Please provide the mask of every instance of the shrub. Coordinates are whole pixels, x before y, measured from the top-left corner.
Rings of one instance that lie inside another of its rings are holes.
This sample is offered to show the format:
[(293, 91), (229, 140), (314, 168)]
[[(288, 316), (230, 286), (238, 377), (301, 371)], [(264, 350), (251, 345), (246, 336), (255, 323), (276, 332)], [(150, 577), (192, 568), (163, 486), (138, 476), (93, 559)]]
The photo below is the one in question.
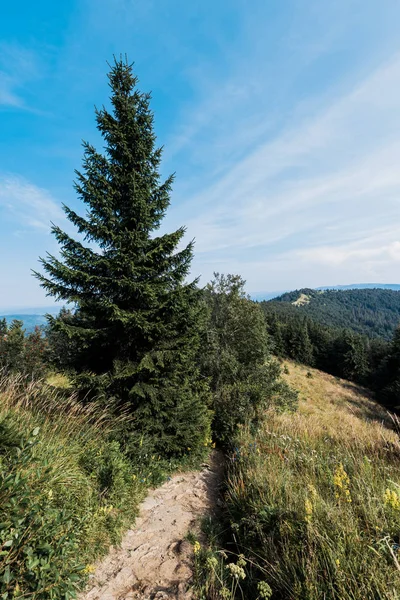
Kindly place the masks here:
[[(72, 598), (85, 565), (79, 564), (79, 530), (83, 523), (77, 523), (72, 510), (63, 509), (54, 503), (46, 482), (51, 468), (40, 463), (34, 459), (34, 437), (38, 432), (37, 427), (28, 440), (17, 444), (1, 456), (0, 467), (0, 561), (2, 577), (0, 575), (0, 594), (3, 599), (28, 596), (33, 596), (38, 599)], [(17, 433), (8, 428), (7, 432), (10, 436)]]
[(240, 276), (215, 274), (215, 278), (205, 289), (204, 296), (208, 311), (208, 325), (201, 355), (202, 371), (209, 379), (213, 395), (214, 420), (212, 425), (215, 438), (225, 446), (233, 444), (238, 425), (251, 424), (253, 428), (257, 426), (265, 409), (272, 404), (289, 407), (296, 405), (296, 394), (281, 380), (279, 363), (271, 357), (264, 316), (259, 306), (248, 298), (244, 292), (244, 282)]
[(84, 579), (91, 563), (113, 543), (117, 543), (126, 527), (133, 522), (139, 501), (143, 496), (148, 478), (145, 464), (141, 465), (142, 471), (135, 471), (117, 442), (111, 438), (118, 423), (110, 422), (107, 412), (92, 404), (87, 409), (76, 403), (73, 397), (62, 396), (39, 382), (29, 382), (20, 376), (0, 379), (0, 596), (4, 598), (25, 597), (62, 599), (73, 597), (74, 592)]

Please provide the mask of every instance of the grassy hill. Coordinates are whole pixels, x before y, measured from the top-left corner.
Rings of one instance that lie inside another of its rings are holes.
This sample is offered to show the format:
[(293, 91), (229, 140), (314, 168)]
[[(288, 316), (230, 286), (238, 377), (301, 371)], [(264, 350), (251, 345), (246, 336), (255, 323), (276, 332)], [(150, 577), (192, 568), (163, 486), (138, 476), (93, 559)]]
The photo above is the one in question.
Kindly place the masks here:
[(400, 292), (388, 289), (360, 289), (338, 290), (315, 290), (307, 288), (286, 293), (273, 300), (264, 303), (267, 309), (279, 312), (291, 312), (296, 311), (309, 317), (325, 325), (344, 328), (349, 328), (358, 333), (365, 334), (371, 337), (381, 337), (385, 339), (391, 339), (394, 331), (400, 322)]
[[(257, 435), (243, 428), (231, 459), (226, 482), (225, 526), (230, 529), (232, 543), (225, 544), (225, 552), (236, 565), (227, 567), (237, 577), (233, 584), (239, 596), (254, 600), (261, 598), (289, 598), (293, 600), (327, 600), (398, 599), (400, 586), (399, 542), (400, 518), (400, 442), (392, 420), (365, 389), (313, 369), (285, 362), (286, 380), (299, 391), (299, 409), (293, 413), (270, 411)], [(228, 589), (230, 584), (227, 576), (223, 584)], [(216, 574), (223, 572), (216, 566)]]

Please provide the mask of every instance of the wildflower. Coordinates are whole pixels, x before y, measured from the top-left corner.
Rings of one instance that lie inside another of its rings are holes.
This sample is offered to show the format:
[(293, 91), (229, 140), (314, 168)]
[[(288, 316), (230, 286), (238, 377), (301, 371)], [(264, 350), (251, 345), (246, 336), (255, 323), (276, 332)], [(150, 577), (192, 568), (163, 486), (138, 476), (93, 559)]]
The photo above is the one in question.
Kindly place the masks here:
[(132, 474), (132, 480), (135, 480), (137, 476), (135, 475), (137, 474)]
[(388, 488), (385, 490), (384, 497), (384, 502), (385, 506), (389, 506), (393, 509), (395, 510), (399, 510), (400, 508), (400, 498), (396, 491), (395, 491)]
[(311, 522), (311, 520), (313, 512), (313, 505), (309, 498), (306, 498), (305, 501), (305, 521), (309, 523)]
[(234, 563), (229, 563), (226, 567), (230, 572), (233, 578), (237, 580), (241, 579), (245, 579), (246, 575), (244, 569), (240, 566)]
[(314, 501), (317, 499), (318, 493), (314, 485), (313, 484), (309, 484), (308, 487), (308, 489), (310, 493), (312, 500)]
[(245, 558), (243, 554), (240, 554), (238, 557), (237, 565), (240, 567), (244, 567), (246, 566), (246, 562)]
[(95, 570), (95, 566), (93, 564), (89, 564), (84, 568), (83, 572), (89, 574), (93, 573)]
[(340, 561), (341, 560), (337, 559), (335, 561), (336, 566), (339, 568), (340, 566)]
[(336, 469), (334, 474), (333, 481), (336, 488), (335, 496), (337, 499), (344, 498), (346, 502), (351, 503), (352, 500), (349, 488), (350, 483), (350, 479), (348, 475), (344, 469), (341, 462)]
[(267, 582), (263, 581), (261, 581), (257, 584), (257, 588), (260, 598), (263, 600), (268, 600), (272, 595), (272, 590), (270, 586)]
[(195, 555), (199, 553), (201, 549), (201, 547), (200, 543), (196, 540), (193, 547), (193, 551)]
[(228, 600), (231, 598), (231, 594), (228, 588), (224, 587), (220, 590), (220, 595), (223, 600)]
[(214, 556), (210, 556), (212, 557), (208, 557), (206, 562), (207, 566), (210, 570), (215, 570), (218, 565), (218, 561), (216, 557)]
[(187, 447), (187, 450), (190, 451), (191, 451), (191, 447)]

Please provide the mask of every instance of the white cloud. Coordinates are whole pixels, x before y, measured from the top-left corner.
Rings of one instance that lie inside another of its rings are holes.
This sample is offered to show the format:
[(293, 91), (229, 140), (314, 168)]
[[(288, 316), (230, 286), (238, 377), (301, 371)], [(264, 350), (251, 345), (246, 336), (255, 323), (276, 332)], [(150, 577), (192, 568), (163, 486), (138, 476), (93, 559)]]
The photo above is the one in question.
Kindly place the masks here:
[(65, 216), (60, 206), (47, 190), (40, 188), (18, 176), (11, 175), (0, 177), (0, 209), (6, 213), (11, 220), (20, 225), (45, 232), (49, 231), (51, 221), (64, 222)]
[[(394, 265), (398, 268), (400, 228), (389, 235), (387, 228), (400, 217), (400, 56), (396, 55), (340, 98), (317, 114), (311, 114), (298, 126), (284, 130), (249, 153), (230, 168), (210, 186), (201, 189), (184, 204), (173, 210), (172, 220), (186, 223), (190, 237), (196, 236), (197, 265), (205, 265), (209, 256), (213, 253), (213, 264), (220, 259), (221, 269), (229, 252), (233, 255), (243, 254), (235, 264), (240, 272), (258, 270), (260, 280), (265, 280), (272, 265), (279, 265), (279, 270), (308, 268), (310, 263), (318, 263), (334, 273), (339, 265), (353, 268), (355, 274), (362, 270), (364, 274), (395, 274)], [(377, 245), (353, 248), (351, 244), (370, 238), (378, 230), (382, 236)], [(264, 260), (257, 267), (248, 261), (248, 249), (256, 246)], [(234, 266), (236, 258), (232, 258), (229, 264)]]
[(18, 44), (12, 44), (4, 42), (0, 44), (0, 106), (11, 106), (21, 108), (26, 108), (21, 92), (25, 85), (39, 76), (40, 72), (37, 56), (33, 51), (25, 48)]

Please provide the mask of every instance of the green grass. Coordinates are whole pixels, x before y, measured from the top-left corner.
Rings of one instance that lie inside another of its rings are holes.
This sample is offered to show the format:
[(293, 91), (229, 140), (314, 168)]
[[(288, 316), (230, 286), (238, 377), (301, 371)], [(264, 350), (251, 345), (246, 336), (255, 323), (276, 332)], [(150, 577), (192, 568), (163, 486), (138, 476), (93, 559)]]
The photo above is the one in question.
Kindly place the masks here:
[[(198, 569), (208, 570), (208, 576), (202, 575), (199, 598), (245, 598), (249, 600), (261, 598), (308, 600), (332, 599), (343, 600), (392, 600), (400, 598), (400, 438), (390, 426), (390, 420), (362, 389), (313, 370), (312, 378), (305, 376), (310, 369), (288, 364), (287, 380), (300, 391), (299, 412), (292, 414), (269, 411), (263, 427), (255, 437), (244, 427), (240, 433), (227, 475), (222, 537), (227, 558), (221, 555), (221, 546), (215, 543), (199, 552)], [(234, 563), (243, 569), (234, 582), (226, 563)], [(210, 563), (210, 556), (214, 556), (218, 562)]]
[(28, 383), (19, 377), (0, 379), (0, 598), (70, 598), (83, 581), (94, 560), (108, 549), (110, 544), (118, 542), (122, 533), (134, 520), (139, 502), (142, 498), (146, 487), (145, 472), (141, 475), (125, 457), (112, 431), (121, 424), (109, 419), (107, 413), (94, 404), (85, 409), (71, 397), (60, 395), (48, 385)]

